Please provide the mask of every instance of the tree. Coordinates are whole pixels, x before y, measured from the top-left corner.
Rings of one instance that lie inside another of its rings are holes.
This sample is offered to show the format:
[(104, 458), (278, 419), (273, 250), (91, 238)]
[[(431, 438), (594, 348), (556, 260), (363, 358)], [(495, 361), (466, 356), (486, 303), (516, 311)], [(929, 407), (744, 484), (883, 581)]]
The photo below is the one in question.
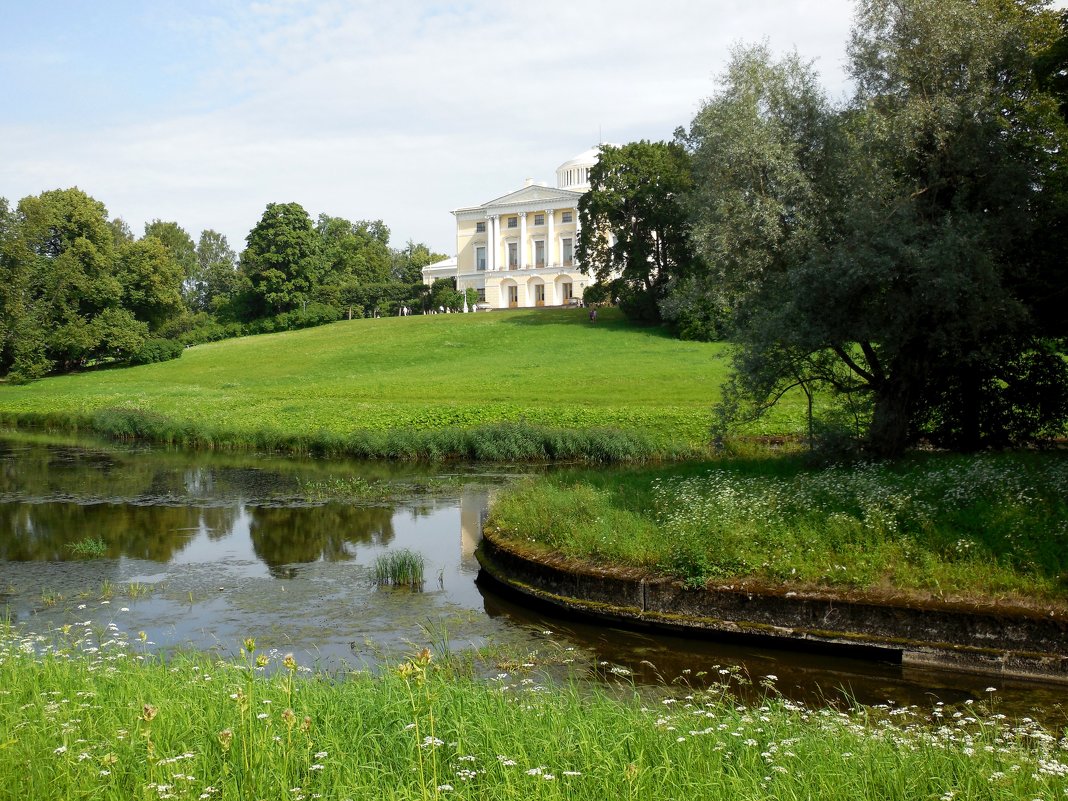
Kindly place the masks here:
[(207, 228), (201, 233), (196, 250), (197, 266), (189, 297), (190, 307), (195, 311), (208, 311), (215, 310), (234, 292), (237, 281), (237, 258), (224, 235)]
[(240, 258), (240, 270), (249, 283), (247, 313), (250, 319), (286, 312), (304, 305), (317, 282), (320, 269), (320, 242), (309, 215), (298, 203), (271, 203), (246, 239), (247, 245)]
[(156, 236), (151, 235), (137, 241), (125, 243), (119, 247), (116, 260), (116, 275), (122, 287), (121, 305), (136, 319), (146, 323), (149, 331), (155, 332), (165, 323), (182, 312), (184, 308), (182, 292), (184, 273), (172, 253)]
[(584, 272), (593, 273), (600, 282), (617, 281), (621, 307), (631, 318), (653, 322), (661, 320), (658, 305), (669, 279), (687, 274), (693, 269), (696, 258), (688, 237), (687, 218), (679, 202), (692, 185), (689, 155), (680, 144), (642, 140), (619, 147), (602, 145), (597, 163), (590, 172), (591, 189), (578, 201), (581, 227), (577, 245), (577, 258)]
[(416, 243), (409, 239), (405, 247), (392, 252), (392, 264), (391, 273), (393, 280), (407, 284), (414, 284), (422, 281), (422, 268), (428, 265), (446, 259), (446, 255), (433, 252), (425, 243)]
[(34, 379), (51, 370), (69, 370), (93, 360), (127, 352), (143, 338), (144, 327), (121, 311), (122, 286), (115, 276), (113, 234), (104, 205), (76, 188), (46, 192), (22, 199), (9, 229), (3, 260), (4, 328), (8, 333), (0, 359), (0, 367), (17, 379)]
[(850, 105), (837, 113), (828, 107), (810, 69), (793, 58), (774, 65), (761, 47), (735, 54), (723, 90), (703, 107), (689, 132), (700, 187), (693, 197), (695, 237), (707, 259), (722, 273), (730, 294), (739, 346), (725, 411), (766, 408), (790, 388), (827, 388), (860, 415), (872, 453), (892, 456), (923, 435), (960, 448), (1050, 433), (1065, 420), (1068, 376), (1063, 360), (1039, 337), (1026, 277), (1040, 208), (1049, 204), (1051, 181), (1063, 171), (1064, 135), (1055, 105), (1035, 87), (1031, 60), (1057, 30), (1049, 15), (1028, 5), (989, 0), (862, 0), (850, 46), (851, 68), (858, 92)]

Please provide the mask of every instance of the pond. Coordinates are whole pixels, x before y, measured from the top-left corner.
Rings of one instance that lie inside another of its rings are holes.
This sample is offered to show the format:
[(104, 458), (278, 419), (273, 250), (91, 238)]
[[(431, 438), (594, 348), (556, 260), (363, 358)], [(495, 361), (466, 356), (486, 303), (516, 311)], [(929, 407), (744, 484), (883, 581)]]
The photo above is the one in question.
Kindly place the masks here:
[[(428, 644), (452, 649), (491, 648), (503, 665), (514, 658), (591, 678), (626, 678), (652, 685), (681, 676), (696, 682), (739, 671), (755, 680), (774, 674), (779, 692), (799, 700), (930, 705), (989, 699), (988, 685), (996, 684), (999, 710), (1061, 726), (1068, 722), (1064, 686), (826, 656), (625, 631), (530, 609), (480, 583), (475, 548), (494, 491), (535, 468), (524, 466), (393, 464), (179, 451), (7, 433), (0, 437), (0, 611), (34, 632), (88, 620), (103, 629), (112, 624), (134, 635), (143, 630), (157, 648), (191, 647), (232, 655), (246, 636), (328, 670), (371, 668)], [(426, 570), (422, 590), (377, 586), (373, 569), (376, 558), (400, 547), (420, 553)]]

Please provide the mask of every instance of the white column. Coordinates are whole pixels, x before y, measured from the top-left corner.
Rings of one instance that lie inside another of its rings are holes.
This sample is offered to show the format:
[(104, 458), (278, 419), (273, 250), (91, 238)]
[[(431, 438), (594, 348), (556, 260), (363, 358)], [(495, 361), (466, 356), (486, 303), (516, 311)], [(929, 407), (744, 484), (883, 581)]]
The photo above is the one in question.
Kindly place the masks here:
[(527, 227), (526, 223), (527, 215), (525, 211), (519, 214), (520, 225), (519, 242), (519, 269), (522, 270), (526, 268)]
[(490, 215), (488, 221), (489, 228), (488, 237), (490, 246), (488, 248), (489, 255), (487, 266), (488, 270), (497, 270), (499, 261), (499, 217), (496, 215)]
[(547, 232), (545, 250), (545, 264), (546, 268), (552, 267), (553, 261), (553, 252), (555, 243), (554, 226), (554, 210), (547, 209), (545, 213), (547, 218)]

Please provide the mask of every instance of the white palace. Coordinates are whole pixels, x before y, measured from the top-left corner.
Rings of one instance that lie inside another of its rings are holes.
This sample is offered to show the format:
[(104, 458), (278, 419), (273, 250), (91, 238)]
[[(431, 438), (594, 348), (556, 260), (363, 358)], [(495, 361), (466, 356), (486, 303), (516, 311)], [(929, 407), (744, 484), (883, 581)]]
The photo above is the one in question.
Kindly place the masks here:
[(560, 306), (580, 301), (591, 278), (578, 270), (574, 259), (579, 227), (577, 201), (589, 187), (589, 172), (598, 159), (598, 148), (592, 148), (563, 164), (556, 170), (556, 188), (528, 180), (523, 188), (477, 206), (456, 209), (456, 257), (423, 267), (423, 281), (428, 284), (439, 278), (455, 277), (458, 291), (475, 288), (481, 302), (493, 309), (523, 307)]

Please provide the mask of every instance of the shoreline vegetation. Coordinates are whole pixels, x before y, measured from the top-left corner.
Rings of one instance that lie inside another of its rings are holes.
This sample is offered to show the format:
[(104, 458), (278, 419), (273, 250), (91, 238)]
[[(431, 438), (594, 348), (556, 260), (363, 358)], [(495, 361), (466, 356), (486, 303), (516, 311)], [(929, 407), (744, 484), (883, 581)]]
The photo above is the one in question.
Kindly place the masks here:
[(925, 603), (1068, 613), (1068, 453), (1038, 452), (975, 455), (919, 454), (891, 463), (865, 463), (815, 468), (799, 457), (723, 460), (614, 471), (611, 475), (575, 468), (526, 479), (499, 492), (485, 528), (498, 540), (531, 558), (591, 566), (600, 571), (673, 578), (693, 588), (730, 585), (777, 591), (817, 592), (883, 603)]
[[(250, 638), (232, 659), (185, 653), (162, 657), (148, 652), (148, 636), (76, 623), (39, 636), (6, 623), (0, 626), (0, 727), (15, 739), (0, 749), (0, 786), (18, 790), (21, 797), (202, 799), (229, 798), (352, 799), (356, 798), (655, 799), (819, 798), (858, 801), (890, 798), (1007, 799), (1060, 797), (1068, 785), (1068, 743), (1030, 719), (1012, 721), (997, 712), (997, 689), (989, 687), (985, 698), (955, 708), (936, 704), (928, 709), (888, 704), (844, 710), (812, 707), (778, 696), (775, 676), (747, 677), (724, 667), (700, 690), (685, 675), (650, 698), (627, 683), (626, 671), (615, 669), (616, 685), (544, 684), (533, 665), (505, 664), (490, 678), (480, 678), (475, 662), (441, 651), (416, 653), (377, 674), (318, 675), (281, 652), (259, 650)], [(735, 682), (760, 684), (763, 700), (743, 705), (728, 691)]]

